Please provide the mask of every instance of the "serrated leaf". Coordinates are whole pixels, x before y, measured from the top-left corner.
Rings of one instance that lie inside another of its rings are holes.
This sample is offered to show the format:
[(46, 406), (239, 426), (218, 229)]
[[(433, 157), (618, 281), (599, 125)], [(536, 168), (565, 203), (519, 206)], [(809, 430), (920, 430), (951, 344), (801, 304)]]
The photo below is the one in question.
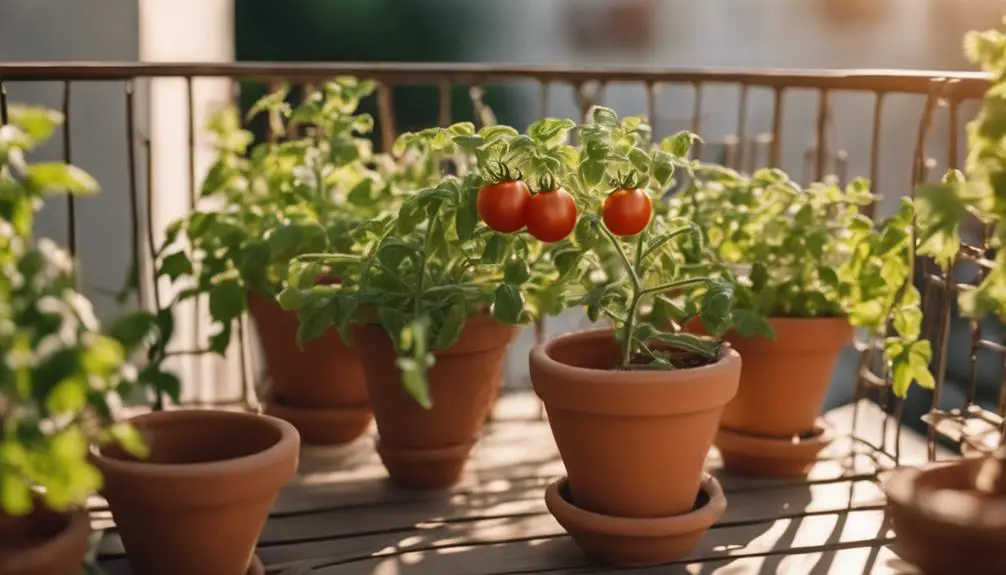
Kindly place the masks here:
[(765, 316), (753, 310), (747, 309), (737, 308), (732, 310), (732, 326), (740, 336), (744, 338), (763, 337), (770, 339), (775, 339), (775, 332), (768, 320)]
[(209, 290), (209, 311), (212, 318), (219, 323), (227, 322), (240, 316), (245, 306), (245, 290), (237, 278), (228, 278), (212, 283)]
[(43, 193), (68, 192), (72, 194), (96, 193), (100, 188), (96, 180), (85, 171), (72, 165), (56, 162), (48, 162), (46, 163), (37, 163), (29, 166), (25, 175), (25, 188), (37, 193)]
[(655, 333), (651, 338), (676, 349), (704, 356), (704, 357), (715, 358), (719, 348), (719, 343), (713, 340), (705, 339), (697, 335), (688, 333)]

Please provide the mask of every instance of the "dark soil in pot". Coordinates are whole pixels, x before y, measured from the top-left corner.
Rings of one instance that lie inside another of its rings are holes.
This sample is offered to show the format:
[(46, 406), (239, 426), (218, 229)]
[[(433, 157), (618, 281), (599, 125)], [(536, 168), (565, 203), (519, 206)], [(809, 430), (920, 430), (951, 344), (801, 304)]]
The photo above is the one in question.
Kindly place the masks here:
[(617, 370), (619, 351), (612, 329), (568, 333), (534, 348), (529, 359), (533, 387), (545, 405), (554, 437), (569, 476), (572, 504), (592, 513), (627, 518), (666, 518), (692, 511), (703, 477), (704, 462), (718, 427), (723, 407), (735, 394), (741, 371), (741, 356), (727, 345), (722, 347), (718, 362), (700, 367), (675, 370)]
[(403, 485), (427, 488), (447, 488), (458, 481), (465, 462), (499, 390), (507, 347), (516, 334), (517, 327), (501, 324), (490, 316), (476, 316), (466, 321), (456, 346), (435, 352), (436, 363), (428, 372), (432, 409), (424, 409), (407, 392), (402, 384), (392, 341), (382, 326), (376, 325), (359, 325), (354, 328), (353, 339), (361, 357), (379, 435), (377, 449), (392, 479)]
[(90, 520), (87, 510), (79, 510), (63, 514), (46, 509), (37, 501), (35, 508), (28, 516), (16, 517), (0, 514), (0, 572), (4, 575), (79, 575), (82, 571), (90, 533)]
[(737, 395), (724, 409), (721, 425), (731, 431), (766, 437), (791, 438), (812, 430), (819, 415), (839, 355), (844, 347), (850, 342), (853, 330), (846, 318), (769, 318), (776, 333), (775, 341), (763, 337), (743, 338), (731, 333), (724, 338), (745, 360)]
[(145, 414), (131, 420), (150, 446), (150, 458), (139, 462), (114, 445), (91, 457), (105, 477), (104, 494), (120, 533), (133, 572), (148, 575), (188, 574), (195, 575), (243, 575), (250, 569), (257, 540), (280, 488), (296, 473), (300, 437), (291, 424), (273, 417), (231, 411), (183, 410)]
[(932, 464), (922, 468), (902, 468), (893, 472), (883, 486), (888, 499), (888, 513), (897, 538), (895, 549), (904, 559), (918, 567), (928, 575), (986, 574), (1006, 573), (1006, 494), (993, 495), (980, 492), (975, 488), (975, 480), (985, 460), (980, 458), (970, 458), (955, 462)]
[(266, 400), (266, 413), (289, 420), (301, 433), (306, 444), (335, 445), (351, 441), (364, 433), (372, 417), (361, 363), (357, 351), (344, 343), (335, 329), (331, 329), (319, 338), (306, 343), (302, 349), (295, 340), (299, 325), (296, 312), (284, 310), (273, 300), (252, 292), (249, 296), (249, 309), (256, 326), (262, 344), (270, 385)]

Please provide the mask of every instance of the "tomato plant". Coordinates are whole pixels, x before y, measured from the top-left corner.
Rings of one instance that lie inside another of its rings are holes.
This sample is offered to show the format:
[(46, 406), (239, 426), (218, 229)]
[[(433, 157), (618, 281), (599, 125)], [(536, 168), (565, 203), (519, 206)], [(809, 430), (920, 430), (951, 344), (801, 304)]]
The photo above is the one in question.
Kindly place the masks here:
[(71, 256), (47, 238), (33, 239), (34, 217), (44, 198), (53, 193), (87, 194), (97, 191), (97, 183), (83, 170), (60, 162), (28, 163), (23, 156), (48, 140), (63, 120), (60, 114), (46, 109), (11, 106), (11, 123), (0, 127), (0, 297), (0, 349), (4, 350), (0, 366), (0, 513), (18, 516), (30, 512), (36, 500), (60, 512), (83, 505), (101, 486), (101, 475), (87, 460), (90, 445), (118, 441), (125, 449), (142, 458), (146, 447), (130, 424), (115, 421), (120, 400), (150, 386), (171, 394), (179, 387), (177, 378), (153, 365), (136, 371), (128, 362), (158, 323), (154, 316), (144, 311), (131, 312), (114, 320), (103, 331), (88, 300), (77, 290), (76, 266)]
[(652, 214), (652, 202), (648, 194), (642, 189), (635, 187), (622, 187), (611, 192), (603, 203), (602, 216), (605, 225), (614, 235), (623, 237), (637, 235), (648, 225)]

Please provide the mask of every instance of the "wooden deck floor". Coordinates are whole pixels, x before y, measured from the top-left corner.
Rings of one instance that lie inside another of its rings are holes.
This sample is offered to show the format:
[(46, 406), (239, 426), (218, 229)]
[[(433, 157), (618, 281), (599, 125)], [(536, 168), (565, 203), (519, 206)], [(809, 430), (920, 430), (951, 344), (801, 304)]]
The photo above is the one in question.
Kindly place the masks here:
[[(258, 554), (270, 573), (286, 575), (465, 575), (622, 573), (711, 575), (782, 574), (803, 575), (914, 574), (890, 548), (891, 536), (885, 525), (883, 495), (872, 476), (873, 460), (867, 456), (843, 457), (853, 444), (847, 439), (837, 439), (806, 481), (750, 479), (716, 471), (729, 499), (727, 512), (686, 560), (673, 565), (631, 570), (600, 566), (584, 556), (544, 507), (543, 492), (549, 482), (564, 472), (546, 422), (537, 421), (538, 404), (529, 393), (504, 397), (497, 407), (497, 418), (486, 430), (470, 461), (462, 484), (447, 492), (413, 491), (391, 485), (372, 447), (372, 436), (340, 449), (308, 449), (302, 454), (300, 473), (281, 494), (259, 543)], [(95, 529), (104, 529), (99, 555), (101, 565), (111, 575), (130, 574), (121, 543), (107, 509), (93, 512)], [(881, 414), (870, 404), (860, 411), (860, 437), (876, 443), (881, 440)], [(902, 459), (911, 462), (925, 459), (925, 443), (921, 437), (905, 429), (901, 439)], [(848, 405), (825, 416), (837, 429), (849, 429), (853, 409)], [(715, 452), (708, 461), (711, 468), (719, 466)]]

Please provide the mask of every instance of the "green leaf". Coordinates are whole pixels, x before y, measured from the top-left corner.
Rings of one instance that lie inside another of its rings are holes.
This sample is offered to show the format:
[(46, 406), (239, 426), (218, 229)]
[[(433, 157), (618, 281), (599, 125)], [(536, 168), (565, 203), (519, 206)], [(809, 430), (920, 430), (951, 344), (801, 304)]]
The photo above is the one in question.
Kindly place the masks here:
[(661, 189), (666, 188), (670, 183), (675, 170), (673, 157), (665, 151), (658, 151), (654, 152), (653, 158), (652, 177)]
[(467, 310), (463, 298), (450, 308), (445, 316), (438, 329), (434, 346), (439, 349), (446, 349), (456, 344), (460, 336), (464, 324), (467, 318)]
[(518, 286), (529, 280), (531, 276), (528, 264), (522, 259), (514, 257), (509, 259), (504, 265), (504, 282), (511, 285)]
[(502, 262), (507, 249), (507, 239), (502, 235), (494, 233), (487, 242), (480, 259), (481, 263), (488, 265), (497, 264)]
[(296, 252), (298, 244), (302, 238), (301, 228), (294, 224), (284, 224), (267, 231), (264, 237), (268, 245), (272, 260), (282, 260), (287, 258), (291, 255)]
[(506, 324), (517, 324), (520, 322), (525, 302), (523, 295), (517, 286), (504, 283), (499, 285), (495, 292), (494, 302), (492, 308), (492, 315), (500, 322)]
[(458, 208), (455, 221), (458, 238), (462, 241), (467, 241), (472, 237), (480, 219), (477, 208), (477, 199), (478, 189), (474, 187), (470, 186), (460, 190), (461, 198), (461, 202)]
[(587, 159), (580, 164), (579, 173), (585, 184), (590, 188), (597, 186), (603, 179), (605, 174), (605, 166), (604, 162), (599, 160)]
[(127, 422), (119, 422), (114, 424), (108, 429), (111, 436), (125, 451), (138, 458), (143, 459), (149, 456), (149, 449), (138, 430), (133, 426)]
[(125, 349), (130, 350), (141, 344), (152, 332), (155, 326), (155, 316), (144, 310), (137, 310), (116, 318), (105, 330), (106, 335), (119, 342)]
[(351, 189), (347, 195), (347, 200), (352, 204), (358, 206), (372, 206), (377, 204), (380, 198), (375, 196), (377, 185), (373, 179), (365, 177)]
[(594, 106), (591, 111), (590, 116), (594, 123), (612, 127), (620, 125), (617, 113), (613, 109), (601, 106)]
[(301, 308), (298, 312), (299, 325), (296, 337), (298, 344), (303, 344), (319, 338), (332, 326), (338, 311), (339, 299), (320, 298), (311, 302), (311, 305)]
[(242, 277), (252, 280), (258, 280), (264, 278), (266, 272), (266, 268), (269, 266), (271, 249), (266, 242), (256, 239), (254, 239), (246, 245), (241, 255), (240, 270)]
[(651, 338), (676, 349), (700, 355), (711, 358), (715, 358), (719, 349), (719, 344), (717, 341), (704, 338), (694, 334), (686, 333), (658, 333), (652, 334)]
[(649, 172), (651, 164), (651, 158), (645, 151), (637, 147), (633, 147), (628, 154), (629, 160), (634, 169), (641, 174), (646, 174)]
[(738, 308), (732, 310), (732, 323), (733, 327), (741, 337), (750, 338), (761, 336), (771, 339), (775, 339), (775, 333), (767, 318), (763, 315), (753, 310)]
[(577, 223), (573, 235), (573, 244), (582, 250), (587, 251), (593, 249), (600, 237), (599, 222), (596, 217), (582, 217)]
[(576, 123), (569, 119), (565, 119), (545, 118), (530, 125), (526, 134), (537, 143), (550, 147), (563, 142), (570, 131), (576, 127)]
[(232, 331), (232, 323), (228, 321), (227, 323), (222, 323), (219, 331), (210, 336), (210, 340), (209, 349), (213, 352), (221, 356), (225, 355), (231, 339)]
[(288, 286), (281, 291), (277, 297), (277, 301), (284, 310), (297, 310), (302, 306), (307, 299), (304, 294), (304, 290), (292, 286)]
[(396, 364), (401, 373), (403, 387), (416, 402), (425, 409), (430, 409), (432, 405), (426, 371), (427, 368), (420, 363), (413, 359), (408, 357), (400, 357), (396, 359)]
[(95, 179), (83, 170), (74, 166), (56, 162), (38, 163), (29, 166), (25, 175), (25, 188), (37, 193), (58, 192), (68, 192), (74, 194), (96, 193), (100, 187)]
[(209, 311), (212, 318), (216, 321), (221, 323), (228, 322), (240, 316), (245, 308), (245, 301), (246, 293), (238, 278), (230, 277), (218, 281), (214, 280), (209, 289)]
[(141, 380), (145, 380), (148, 384), (171, 399), (176, 405), (181, 403), (181, 383), (178, 377), (171, 373), (155, 369), (144, 375), (141, 375)]
[(167, 275), (173, 281), (183, 276), (190, 276), (194, 271), (192, 264), (187, 255), (184, 251), (177, 251), (163, 257), (161, 264), (157, 272), (158, 277)]
[(31, 491), (27, 483), (19, 474), (11, 472), (5, 470), (0, 476), (0, 505), (6, 514), (17, 517), (26, 515), (31, 512), (33, 505)]
[(718, 337), (724, 333), (730, 324), (730, 314), (733, 303), (733, 288), (730, 284), (723, 282), (711, 282), (703, 297), (699, 314), (700, 319), (706, 332), (714, 337)]
[(686, 157), (689, 153), (694, 141), (700, 140), (696, 134), (686, 131), (680, 131), (664, 139), (661, 143), (661, 150), (665, 151), (678, 157)]
[(59, 112), (42, 107), (26, 106), (11, 106), (9, 112), (10, 122), (31, 139), (36, 144), (48, 141), (52, 137), (56, 130), (64, 121), (63, 115)]
[(46, 400), (46, 409), (53, 414), (76, 413), (86, 405), (88, 382), (80, 377), (71, 377), (62, 380), (51, 389)]

